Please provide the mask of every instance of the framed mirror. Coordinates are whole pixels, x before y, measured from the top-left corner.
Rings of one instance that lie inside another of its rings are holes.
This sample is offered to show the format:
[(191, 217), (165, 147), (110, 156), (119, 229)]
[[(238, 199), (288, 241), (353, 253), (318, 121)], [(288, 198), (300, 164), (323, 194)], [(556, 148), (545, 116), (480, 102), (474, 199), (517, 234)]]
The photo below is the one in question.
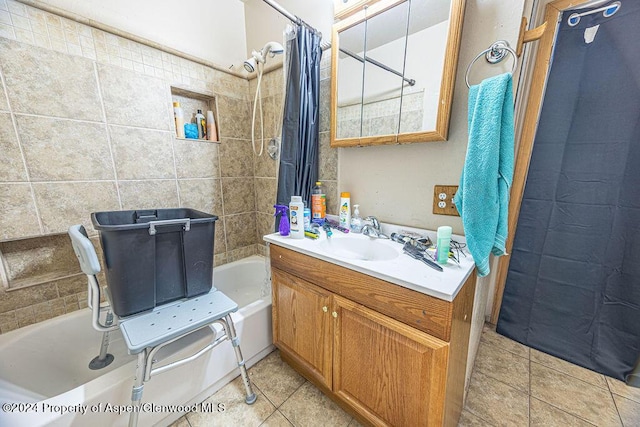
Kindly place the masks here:
[(333, 26), (332, 44), (331, 119), (331, 147), (343, 147), (436, 141), (447, 140), (454, 81), (458, 56), (465, 0), (380, 0), (339, 22)]

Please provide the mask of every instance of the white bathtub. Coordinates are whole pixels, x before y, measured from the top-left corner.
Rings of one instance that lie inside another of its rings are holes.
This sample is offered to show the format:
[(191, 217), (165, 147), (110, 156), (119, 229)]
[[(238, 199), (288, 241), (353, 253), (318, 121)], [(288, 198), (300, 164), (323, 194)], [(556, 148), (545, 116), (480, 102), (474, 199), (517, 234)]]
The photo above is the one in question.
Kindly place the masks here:
[[(111, 333), (109, 352), (115, 356), (115, 361), (108, 367), (95, 371), (88, 369), (88, 362), (98, 354), (102, 334), (92, 329), (89, 309), (84, 309), (76, 312), (0, 335), (0, 401), (3, 405), (0, 411), (0, 426), (124, 426), (128, 424), (129, 413), (107, 412), (129, 404), (135, 369), (135, 356), (128, 355), (119, 330)], [(232, 315), (241, 343), (241, 348), (248, 368), (272, 351), (271, 298), (266, 286), (265, 258), (258, 255), (214, 268), (214, 285), (239, 304), (240, 310)], [(239, 374), (233, 349), (229, 341), (225, 341), (204, 356), (192, 362), (152, 377), (145, 385), (142, 401), (156, 405), (194, 405), (219, 389)], [(211, 339), (213, 333), (208, 329), (182, 339), (163, 349), (158, 358), (168, 361), (194, 353)], [(183, 412), (150, 412), (140, 413), (139, 426), (167, 425), (181, 416)], [(87, 408), (87, 413), (57, 413), (65, 406), (80, 410)]]

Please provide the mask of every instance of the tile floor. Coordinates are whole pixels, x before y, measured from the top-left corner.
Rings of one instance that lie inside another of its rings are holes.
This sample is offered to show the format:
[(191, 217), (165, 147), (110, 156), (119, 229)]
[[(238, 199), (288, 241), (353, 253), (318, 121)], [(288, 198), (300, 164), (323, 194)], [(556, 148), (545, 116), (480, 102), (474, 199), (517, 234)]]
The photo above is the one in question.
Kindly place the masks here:
[[(465, 407), (458, 426), (625, 426), (640, 426), (640, 389), (627, 387), (623, 382), (606, 377), (527, 347), (497, 334), (489, 326), (485, 326), (475, 364)], [(190, 413), (178, 420), (172, 427), (244, 426), (285, 427), (295, 426), (350, 427), (361, 425), (280, 359), (278, 351), (274, 351), (248, 371), (259, 399), (253, 406), (244, 405), (242, 385), (239, 377), (207, 399), (207, 403), (225, 403), (225, 411), (216, 413)]]

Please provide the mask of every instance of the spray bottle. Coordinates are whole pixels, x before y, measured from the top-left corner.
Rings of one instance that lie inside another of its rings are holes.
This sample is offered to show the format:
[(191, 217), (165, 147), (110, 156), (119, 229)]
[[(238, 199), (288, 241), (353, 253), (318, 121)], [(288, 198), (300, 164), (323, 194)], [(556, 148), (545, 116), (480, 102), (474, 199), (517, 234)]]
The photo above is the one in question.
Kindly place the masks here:
[(277, 219), (279, 216), (279, 225), (278, 229), (281, 236), (288, 236), (290, 233), (290, 228), (287, 211), (288, 207), (284, 205), (274, 205), (275, 211), (274, 215)]

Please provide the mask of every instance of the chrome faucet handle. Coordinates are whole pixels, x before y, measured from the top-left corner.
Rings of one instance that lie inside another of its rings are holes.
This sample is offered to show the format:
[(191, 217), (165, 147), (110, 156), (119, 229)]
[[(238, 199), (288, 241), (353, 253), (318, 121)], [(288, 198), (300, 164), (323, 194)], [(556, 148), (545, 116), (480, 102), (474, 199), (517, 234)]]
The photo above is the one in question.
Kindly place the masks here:
[(365, 224), (362, 229), (361, 233), (371, 238), (384, 239), (390, 239), (388, 238), (390, 237), (376, 229), (373, 225), (369, 224)]
[(362, 227), (361, 234), (371, 237), (375, 237), (377, 236), (377, 232), (373, 226), (369, 224), (366, 224)]
[(374, 216), (367, 216), (365, 219), (365, 221), (371, 221), (372, 224), (371, 224), (373, 228), (377, 231), (380, 231), (380, 225), (378, 219)]

